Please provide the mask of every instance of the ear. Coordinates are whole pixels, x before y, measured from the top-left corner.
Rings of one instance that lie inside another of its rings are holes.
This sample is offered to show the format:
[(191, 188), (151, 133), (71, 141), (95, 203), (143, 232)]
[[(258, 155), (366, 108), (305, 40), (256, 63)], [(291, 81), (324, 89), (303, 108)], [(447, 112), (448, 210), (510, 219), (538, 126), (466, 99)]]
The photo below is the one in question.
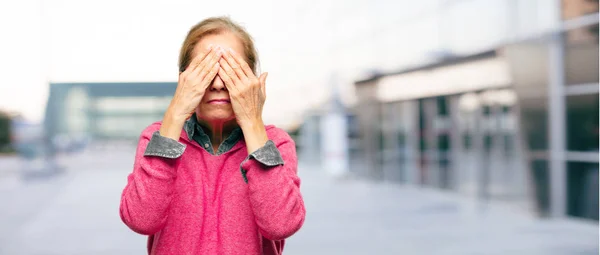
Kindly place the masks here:
[(266, 97), (266, 81), (268, 74), (268, 72), (264, 72), (266, 73), (261, 74), (259, 78), (259, 79), (261, 86), (262, 91), (264, 96)]

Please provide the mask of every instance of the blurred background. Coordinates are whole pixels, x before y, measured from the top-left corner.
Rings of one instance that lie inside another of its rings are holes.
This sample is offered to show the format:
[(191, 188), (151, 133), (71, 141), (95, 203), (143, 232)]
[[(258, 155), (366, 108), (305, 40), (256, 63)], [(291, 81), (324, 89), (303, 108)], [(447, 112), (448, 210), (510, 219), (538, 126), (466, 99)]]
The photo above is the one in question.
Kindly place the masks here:
[(150, 1), (0, 0), (0, 14), (0, 192), (0, 254), (145, 254), (145, 237), (131, 232), (118, 218), (120, 193), (132, 168), (135, 145), (142, 129), (161, 118), (176, 87), (178, 51), (189, 28), (206, 17), (226, 15), (245, 26), (255, 39), (263, 71), (269, 71), (264, 121), (286, 129), (296, 141), (307, 217), (304, 227), (286, 243), (285, 254), (598, 254), (599, 105), (598, 0), (426, 0), (224, 1)]

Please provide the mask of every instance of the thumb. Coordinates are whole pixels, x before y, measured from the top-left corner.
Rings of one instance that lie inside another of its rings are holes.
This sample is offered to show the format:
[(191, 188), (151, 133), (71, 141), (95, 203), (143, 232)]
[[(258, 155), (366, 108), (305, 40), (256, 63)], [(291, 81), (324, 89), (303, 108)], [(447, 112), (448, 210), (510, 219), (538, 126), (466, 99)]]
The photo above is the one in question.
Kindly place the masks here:
[(262, 89), (264, 95), (266, 96), (266, 81), (268, 74), (268, 72), (267, 72), (260, 74), (259, 80), (261, 85), (261, 89)]

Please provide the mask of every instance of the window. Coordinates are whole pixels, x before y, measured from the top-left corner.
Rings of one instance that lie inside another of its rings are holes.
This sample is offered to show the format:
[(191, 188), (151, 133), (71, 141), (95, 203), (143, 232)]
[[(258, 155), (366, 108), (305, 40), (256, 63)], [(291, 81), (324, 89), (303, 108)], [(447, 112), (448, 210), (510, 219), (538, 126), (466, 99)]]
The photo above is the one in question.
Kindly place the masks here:
[(437, 103), (437, 107), (438, 111), (437, 111), (439, 116), (447, 116), (449, 113), (447, 103), (447, 98), (442, 96), (443, 97), (437, 97), (436, 99)]
[(598, 192), (598, 181), (599, 177), (598, 175), (599, 163), (568, 162), (567, 167), (567, 206), (566, 210), (568, 215), (584, 218), (598, 220), (599, 203)]
[(164, 112), (167, 108), (171, 100), (171, 97), (103, 97), (97, 99), (95, 107), (97, 111), (106, 112)]
[(548, 149), (548, 117), (547, 98), (544, 97), (540, 98), (528, 98), (521, 101), (521, 117), (523, 129), (529, 149), (533, 151), (538, 150), (544, 150)]
[(450, 138), (448, 134), (442, 134), (438, 136), (438, 150), (441, 152), (448, 152), (450, 149)]
[(566, 129), (567, 149), (571, 151), (598, 151), (599, 147), (599, 107), (598, 93), (594, 94), (582, 95), (567, 96), (566, 101), (567, 114), (566, 119)]
[(67, 132), (86, 132), (88, 128), (87, 109), (88, 111), (88, 96), (87, 92), (84, 88), (78, 87), (74, 87), (67, 93), (66, 104), (66, 110), (65, 114), (66, 118)]
[(542, 216), (546, 216), (549, 214), (550, 204), (550, 178), (548, 168), (548, 162), (544, 160), (535, 160), (531, 162), (531, 169), (532, 173), (534, 190), (535, 194), (535, 199), (538, 211)]
[[(599, 55), (597, 37), (595, 43), (585, 42), (574, 42), (573, 44), (565, 46), (565, 82), (567, 86), (589, 83), (599, 83)], [(585, 37), (579, 40), (586, 40)]]

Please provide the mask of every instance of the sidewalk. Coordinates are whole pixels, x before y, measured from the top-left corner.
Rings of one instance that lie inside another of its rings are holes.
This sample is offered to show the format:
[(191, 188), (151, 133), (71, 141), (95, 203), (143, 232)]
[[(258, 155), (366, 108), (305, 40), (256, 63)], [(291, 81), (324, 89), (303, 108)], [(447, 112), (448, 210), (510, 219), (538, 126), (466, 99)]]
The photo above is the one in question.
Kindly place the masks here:
[(598, 254), (598, 224), (594, 222), (571, 220), (545, 220), (532, 217), (522, 213), (514, 213), (501, 207), (493, 206), (484, 211), (476, 209), (478, 204), (459, 195), (433, 190), (405, 187), (394, 184), (377, 183), (360, 180), (332, 180), (323, 173), (312, 169), (303, 169), (301, 173), (303, 193), (308, 211), (305, 225), (302, 230), (290, 239), (286, 247), (286, 255), (315, 254), (453, 254), (461, 255), (474, 254), (521, 254), (525, 255)]
[(0, 154), (0, 177), (5, 172), (9, 171), (13, 171), (19, 167), (21, 159), (15, 154)]

